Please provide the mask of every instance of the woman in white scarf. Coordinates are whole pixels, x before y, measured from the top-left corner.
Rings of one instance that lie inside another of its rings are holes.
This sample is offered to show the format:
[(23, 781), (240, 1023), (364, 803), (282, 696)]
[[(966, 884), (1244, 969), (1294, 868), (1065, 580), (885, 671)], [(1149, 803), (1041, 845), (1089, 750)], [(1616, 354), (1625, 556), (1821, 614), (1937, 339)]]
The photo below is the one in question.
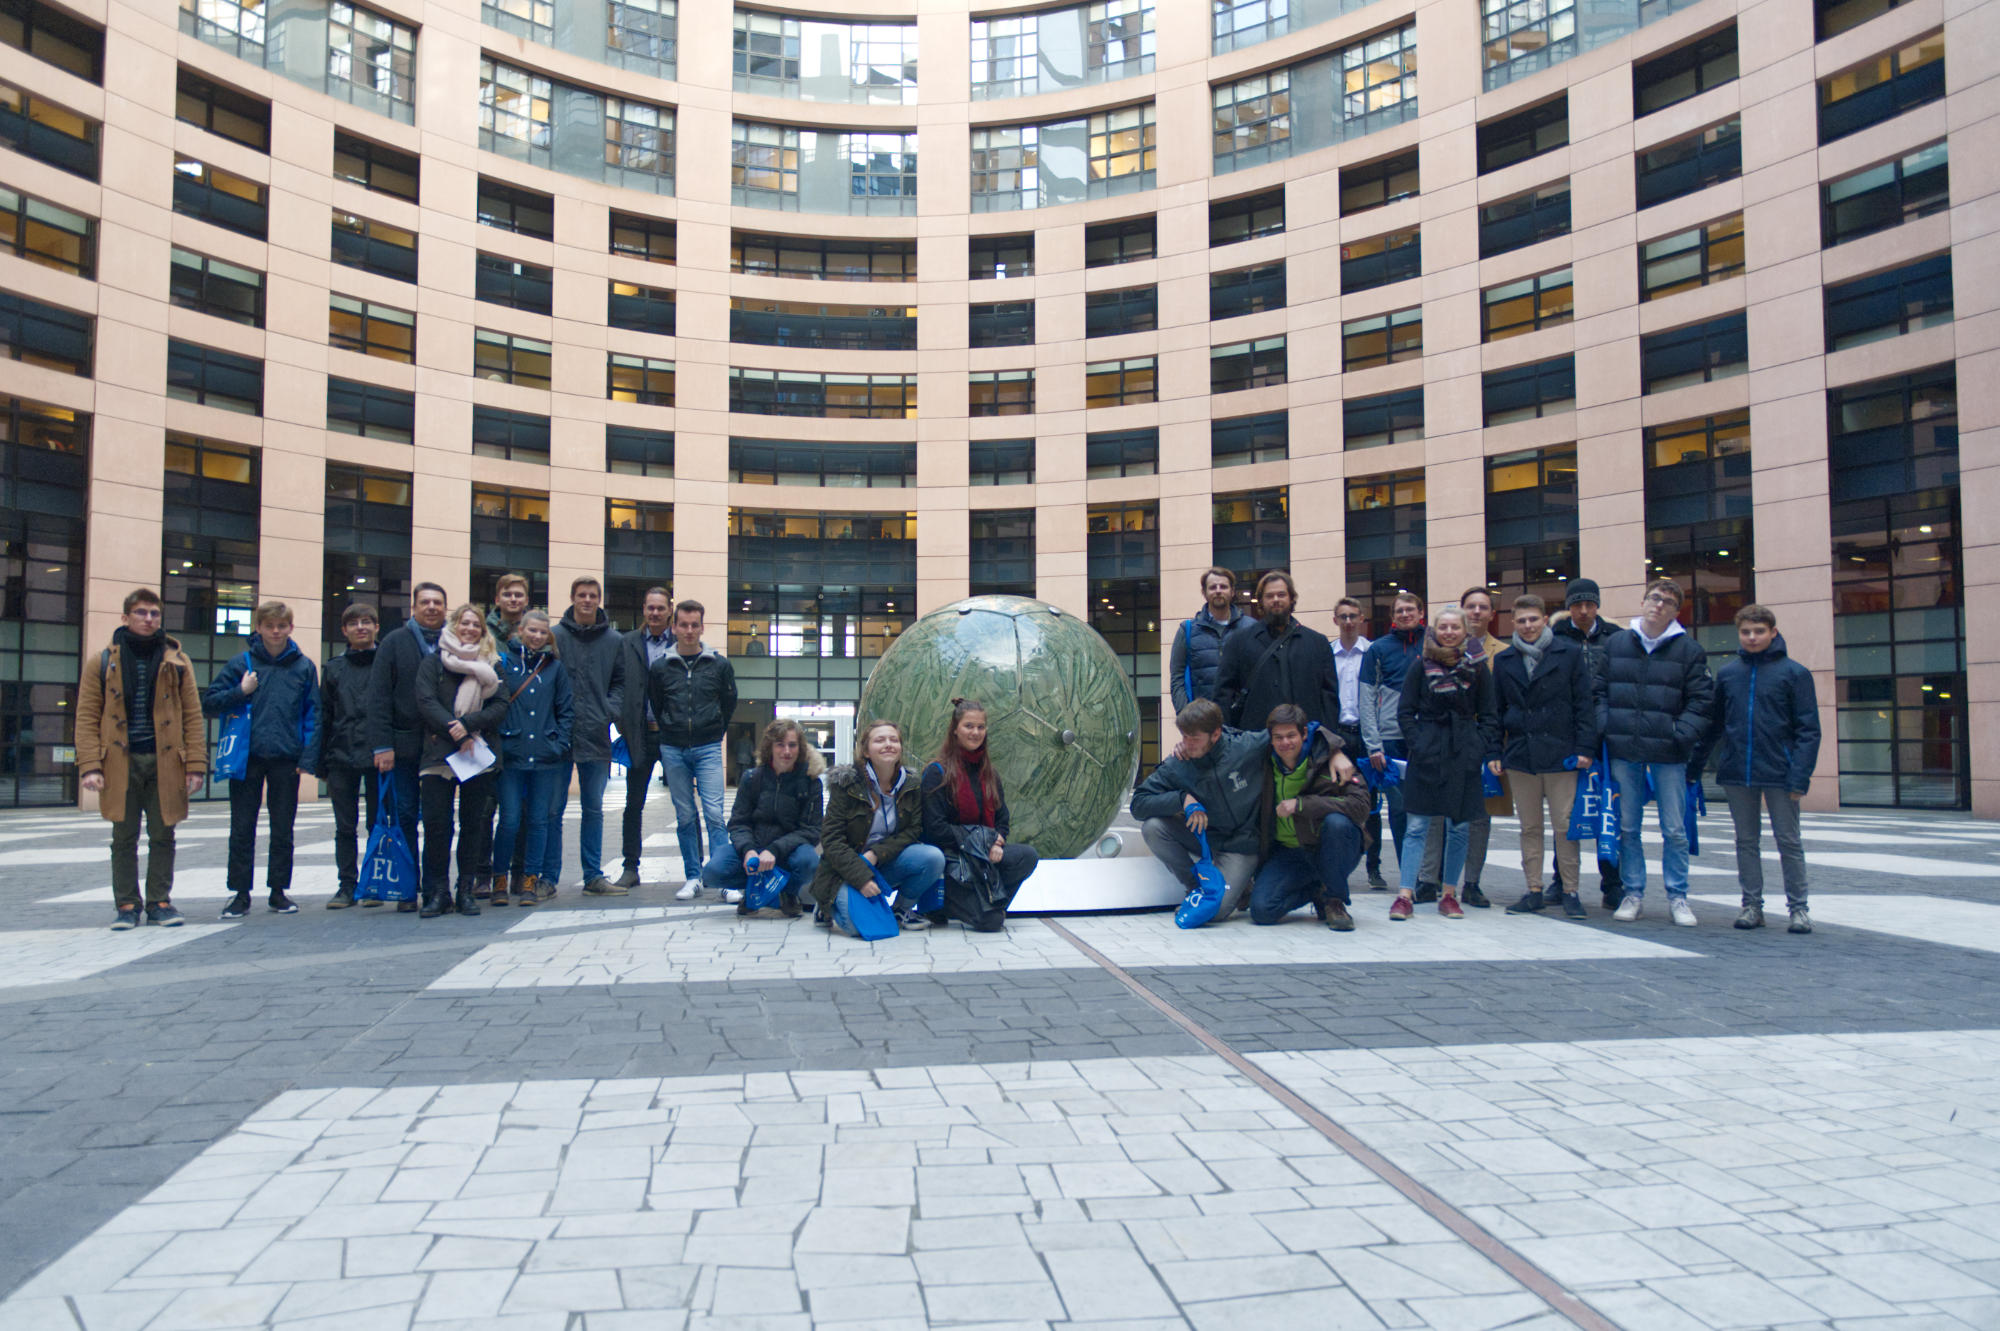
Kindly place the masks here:
[[(500, 684), (497, 650), (480, 607), (468, 603), (455, 609), (438, 639), (438, 650), (420, 663), (416, 679), (417, 706), (426, 730), (420, 768), (420, 798), (423, 821), (421, 918), (435, 917), (454, 905), (448, 881), (455, 812), (458, 824), (457, 909), (461, 914), (476, 915), (480, 909), (472, 894), (472, 880), (488, 861), (497, 798), (500, 763), (497, 736), (512, 699)], [(479, 751), (483, 739), (491, 755), (490, 765), (461, 782), (447, 761), (455, 754), (471, 755)]]

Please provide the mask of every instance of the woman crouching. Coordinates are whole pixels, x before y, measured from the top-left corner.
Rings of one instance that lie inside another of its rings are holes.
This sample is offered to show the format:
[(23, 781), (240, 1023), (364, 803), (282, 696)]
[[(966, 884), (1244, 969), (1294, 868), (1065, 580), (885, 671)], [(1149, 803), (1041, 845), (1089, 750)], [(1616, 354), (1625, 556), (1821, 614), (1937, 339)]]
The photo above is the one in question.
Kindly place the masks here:
[(921, 841), (922, 819), (918, 777), (901, 764), (903, 741), (900, 725), (891, 721), (873, 721), (858, 735), (854, 762), (831, 769), (826, 776), (827, 804), (822, 828), (821, 859), (813, 884), (820, 926), (835, 928), (834, 909), (839, 888), (845, 883), (870, 898), (880, 894), (876, 872), (896, 895), (896, 914), (903, 929), (913, 931), (929, 928), (929, 922), (916, 906), (926, 892), (943, 877), (943, 852)]
[(807, 746), (797, 721), (782, 719), (770, 723), (762, 733), (753, 767), (741, 778), (728, 821), (729, 845), (718, 846), (700, 872), (703, 886), (722, 892), (724, 901), (737, 900), (739, 916), (757, 913), (740, 898), (750, 875), (767, 873), (782, 866), (788, 880), (779, 897), (778, 909), (787, 920), (801, 915), (799, 898), (806, 884), (812, 882), (819, 867), (824, 795), (820, 779), (826, 764), (817, 750)]
[[(952, 868), (946, 887), (947, 910), (929, 915), (930, 922), (941, 925), (948, 917), (961, 919), (979, 933), (1002, 930), (1009, 903), (1039, 862), (1034, 846), (1009, 844), (1010, 813), (997, 769), (987, 758), (987, 712), (980, 702), (954, 698), (951, 722), (937, 760), (923, 770), (923, 840), (943, 852)], [(982, 891), (980, 864), (965, 863), (962, 877), (953, 861), (976, 859), (986, 862), (997, 879), (998, 892)]]

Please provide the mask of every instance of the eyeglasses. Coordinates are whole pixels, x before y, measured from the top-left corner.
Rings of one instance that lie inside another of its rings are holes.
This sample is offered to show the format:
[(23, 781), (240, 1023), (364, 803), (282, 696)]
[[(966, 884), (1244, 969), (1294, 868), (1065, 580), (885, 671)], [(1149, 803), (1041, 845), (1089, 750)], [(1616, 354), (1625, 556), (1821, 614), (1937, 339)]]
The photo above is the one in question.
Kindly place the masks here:
[(1654, 593), (1644, 598), (1644, 605), (1678, 605), (1678, 601), (1674, 598), (1661, 593)]
[(162, 618), (162, 610), (158, 607), (136, 607), (126, 613), (132, 618), (144, 620), (156, 620)]
[(1362, 617), (1358, 614), (1352, 613), (1342, 613), (1336, 615), (1337, 622), (1356, 622), (1360, 621)]

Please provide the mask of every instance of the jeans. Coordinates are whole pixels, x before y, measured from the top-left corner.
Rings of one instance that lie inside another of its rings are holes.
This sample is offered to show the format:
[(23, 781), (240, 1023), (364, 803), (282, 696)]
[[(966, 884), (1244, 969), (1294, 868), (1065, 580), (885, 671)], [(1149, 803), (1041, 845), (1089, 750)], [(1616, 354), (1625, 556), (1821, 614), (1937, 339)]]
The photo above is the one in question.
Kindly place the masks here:
[[(574, 764), (581, 797), (581, 814), (579, 830), (579, 852), (582, 881), (587, 884), (602, 877), (603, 825), (603, 799), (610, 775), (609, 760), (601, 762), (581, 762)], [(569, 773), (565, 770), (563, 779), (558, 782), (549, 819), (546, 851), (540, 876), (551, 883), (560, 881), (563, 844), (563, 822), (567, 809), (570, 786)]]
[(357, 818), (365, 800), (367, 827), (372, 828), (377, 820), (379, 809), (379, 777), (372, 767), (361, 768), (329, 763), (326, 770), (329, 802), (333, 811), (335, 856), (339, 889), (352, 892), (357, 882), (358, 837), (361, 825)]
[[(1378, 808), (1372, 805), (1366, 823), (1366, 867), (1371, 880), (1380, 876), (1382, 844), (1382, 817)], [(1358, 726), (1343, 723), (1338, 729), (1343, 752), (1358, 768), (1367, 763), (1367, 754)]]
[[(1199, 856), (1199, 843), (1182, 818), (1152, 818), (1143, 823), (1142, 835), (1153, 856), (1171, 873), (1184, 889), (1192, 890), (1196, 884), (1193, 867)], [(1224, 876), (1225, 890), (1223, 900), (1213, 922), (1221, 923), (1237, 910), (1247, 898), (1259, 860), (1255, 853), (1217, 852), (1211, 857)]]
[(1644, 897), (1647, 869), (1641, 834), (1645, 810), (1645, 780), (1648, 773), (1653, 776), (1664, 844), (1662, 860), (1665, 889), (1670, 900), (1687, 896), (1689, 856), (1685, 824), (1686, 764), (1650, 764), (1611, 758), (1611, 774), (1620, 791), (1620, 877), (1626, 896)]
[(490, 768), (463, 784), (448, 777), (424, 776), (421, 783), (424, 830), (422, 884), (425, 897), (448, 894), (451, 884), (451, 852), (454, 828), (454, 805), (458, 822), (457, 880), (461, 890), (470, 892), (474, 878), (484, 872), (489, 863), (494, 811), (501, 775)]
[(1471, 823), (1454, 821), (1430, 815), (1410, 813), (1406, 838), (1407, 857), (1398, 861), (1403, 871), (1400, 887), (1413, 890), (1420, 882), (1448, 886), (1460, 884), (1464, 873)]
[(626, 770), (626, 799), (622, 819), (622, 861), (625, 872), (636, 874), (640, 866), (643, 837), (643, 811), (648, 796), (653, 768), (661, 760), (657, 746), (650, 735), (642, 739), (628, 738), (632, 758)]
[(294, 830), (298, 798), (298, 769), (294, 761), (260, 759), (254, 754), (247, 758), (244, 778), (230, 783), (231, 822), (228, 849), (227, 886), (232, 894), (247, 894), (251, 889), (254, 867), (255, 836), (260, 807), (268, 787), (269, 825), (266, 882), (273, 893), (289, 888), (293, 870)]
[(117, 909), (135, 908), (140, 904), (137, 867), (137, 850), (142, 812), (148, 839), (148, 853), (145, 900), (150, 906), (168, 902), (171, 893), (176, 853), (175, 829), (163, 818), (156, 754), (129, 754), (125, 816), (112, 824), (111, 844), (112, 884)]
[[(704, 887), (719, 890), (742, 890), (746, 885), (748, 876), (742, 859), (726, 839), (716, 846), (713, 855), (701, 870), (700, 881)], [(819, 863), (820, 854), (817, 846), (806, 844), (795, 847), (779, 862), (789, 879), (782, 895), (795, 901), (811, 883)]]
[[(708, 844), (713, 848), (730, 844), (723, 812), (724, 766), (721, 741), (705, 745), (682, 747), (662, 745), (658, 756), (676, 812), (676, 833), (688, 882), (698, 882), (703, 861), (701, 821), (707, 824)], [(700, 801), (700, 822), (696, 811), (697, 793)]]
[[(943, 879), (944, 853), (936, 847), (920, 842), (906, 847), (889, 864), (876, 866), (880, 875), (896, 893), (896, 908), (899, 914), (914, 909), (924, 894)], [(720, 748), (716, 745), (716, 761), (720, 763)]]
[(1577, 773), (1571, 770), (1540, 774), (1510, 769), (1509, 774), (1516, 810), (1520, 820), (1520, 853), (1526, 887), (1531, 893), (1541, 888), (1544, 817), (1544, 803), (1554, 829), (1557, 881), (1565, 894), (1579, 891), (1579, 843), (1568, 840), (1567, 834), (1577, 786)]
[[(1399, 864), (1399, 875), (1405, 879), (1402, 885), (1412, 886), (1415, 878), (1401, 873), (1406, 854), (1407, 820), (1402, 787), (1398, 784), (1386, 788), (1383, 792), (1391, 834)], [(1384, 742), (1383, 752), (1385, 760), (1406, 758), (1404, 747), (1400, 740)], [(1375, 865), (1379, 866), (1379, 847), (1380, 839), (1378, 830)]]
[(499, 816), (492, 847), (492, 862), (496, 869), (512, 861), (518, 837), (523, 842), (520, 852), (525, 874), (532, 869), (537, 875), (547, 860), (547, 841), (551, 812), (560, 784), (568, 775), (567, 764), (507, 767), (499, 776)]
[(1361, 829), (1343, 814), (1333, 813), (1323, 818), (1317, 848), (1275, 846), (1269, 859), (1256, 873), (1250, 899), (1250, 916), (1254, 925), (1276, 925), (1295, 909), (1329, 898), (1346, 905), (1349, 901), (1348, 877), (1361, 858), (1363, 838)]
[(1807, 907), (1808, 879), (1801, 835), (1799, 803), (1785, 789), (1726, 785), (1721, 788), (1727, 797), (1735, 831), (1736, 860), (1743, 904), (1762, 904), (1764, 883), (1761, 856), (1761, 805), (1768, 809), (1774, 838), (1777, 842), (1788, 910)]

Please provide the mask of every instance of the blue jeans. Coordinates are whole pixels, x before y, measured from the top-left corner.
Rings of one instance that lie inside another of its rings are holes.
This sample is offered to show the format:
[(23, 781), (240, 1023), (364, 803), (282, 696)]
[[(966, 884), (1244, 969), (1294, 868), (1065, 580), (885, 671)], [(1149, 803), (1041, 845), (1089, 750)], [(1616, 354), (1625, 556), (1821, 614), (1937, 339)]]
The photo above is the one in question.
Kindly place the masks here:
[[(713, 854), (701, 870), (700, 881), (704, 887), (716, 890), (742, 890), (747, 884), (747, 875), (742, 860), (726, 838), (713, 848)], [(792, 850), (780, 863), (789, 880), (782, 895), (795, 900), (811, 883), (820, 860), (818, 847), (811, 845), (800, 845)]]
[(524, 873), (539, 875), (546, 858), (549, 817), (560, 784), (568, 775), (566, 764), (504, 768), (500, 774), (499, 821), (494, 835), (492, 863), (496, 868), (495, 879), (506, 872), (525, 818)]
[[(1383, 793), (1391, 835), (1396, 851), (1399, 867), (1404, 863), (1406, 858), (1407, 816), (1404, 805), (1402, 786), (1398, 784), (1387, 788)], [(1407, 757), (1401, 740), (1384, 742), (1383, 751), (1385, 759), (1398, 759)]]
[(1429, 836), (1440, 827), (1446, 828), (1440, 885), (1459, 883), (1464, 869), (1470, 825), (1424, 814), (1409, 813), (1404, 844), (1399, 850), (1399, 887), (1411, 891), (1417, 886)]
[[(582, 810), (579, 833), (579, 850), (582, 881), (586, 884), (602, 876), (603, 816), (603, 796), (609, 780), (610, 764), (606, 762), (578, 762), (573, 766), (579, 778)], [(563, 820), (566, 813), (570, 785), (566, 770), (553, 796), (545, 855), (541, 877), (551, 882), (560, 881), (563, 844)]]
[(1647, 869), (1641, 834), (1645, 810), (1645, 782), (1648, 772), (1653, 776), (1663, 841), (1663, 875), (1666, 893), (1670, 900), (1687, 896), (1689, 859), (1685, 820), (1686, 790), (1686, 764), (1649, 764), (1611, 758), (1611, 776), (1620, 789), (1620, 878), (1626, 896), (1644, 897)]
[(1345, 905), (1349, 902), (1348, 878), (1361, 857), (1363, 848), (1362, 832), (1345, 814), (1328, 814), (1322, 821), (1318, 846), (1314, 850), (1277, 845), (1255, 876), (1250, 899), (1250, 916), (1254, 925), (1275, 925), (1297, 908), (1318, 901), (1322, 892)]
[[(675, 808), (677, 837), (687, 882), (698, 882), (703, 861), (701, 822), (706, 822), (710, 847), (721, 847), (729, 845), (723, 807), (724, 767), (721, 741), (705, 745), (684, 747), (661, 745), (658, 758)], [(697, 792), (700, 800), (700, 822), (695, 811)]]
[(888, 864), (876, 866), (882, 877), (897, 894), (897, 910), (899, 914), (916, 908), (920, 899), (928, 890), (942, 881), (945, 859), (942, 850), (926, 843), (916, 843), (905, 848)]

